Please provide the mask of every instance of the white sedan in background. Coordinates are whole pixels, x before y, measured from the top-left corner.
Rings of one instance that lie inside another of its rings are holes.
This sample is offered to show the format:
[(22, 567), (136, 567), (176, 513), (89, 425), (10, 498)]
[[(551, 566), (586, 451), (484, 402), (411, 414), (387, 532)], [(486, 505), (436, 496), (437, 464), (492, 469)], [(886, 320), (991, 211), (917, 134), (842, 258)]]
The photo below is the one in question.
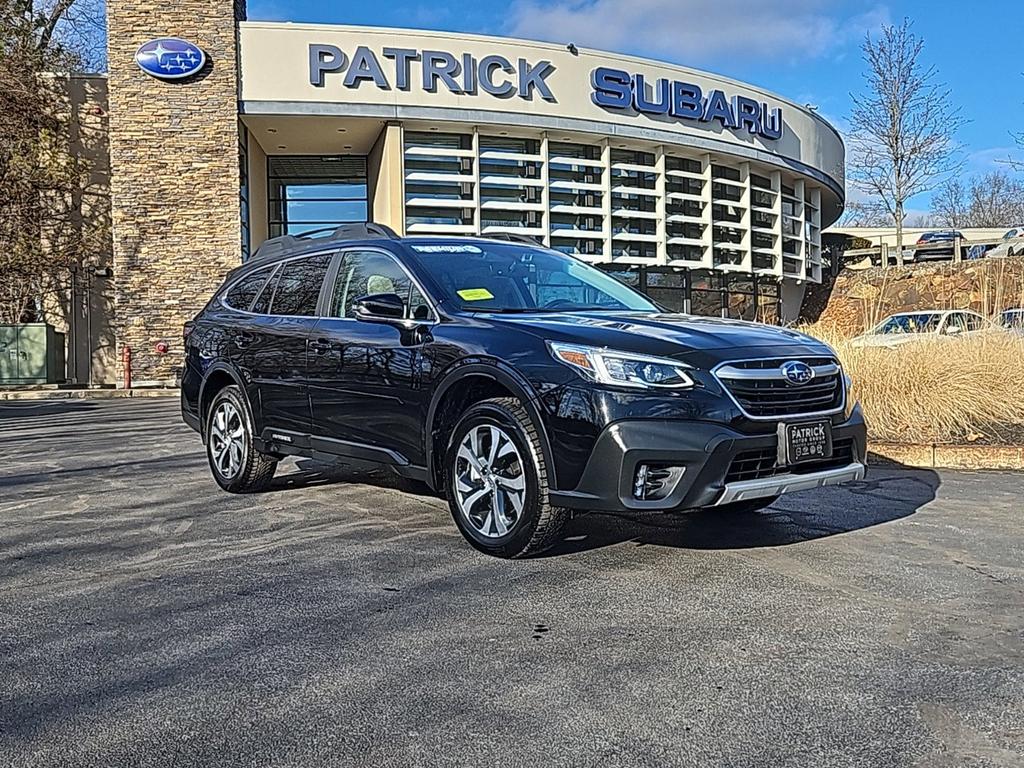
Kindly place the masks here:
[(1007, 231), (998, 245), (988, 251), (985, 256), (989, 258), (1000, 258), (1018, 256), (1024, 256), (1024, 226), (1018, 226)]
[(992, 330), (992, 324), (980, 314), (966, 310), (925, 310), (895, 314), (887, 318), (872, 330), (851, 340), (851, 345), (856, 348), (877, 347), (894, 347), (917, 341), (966, 337), (987, 331)]

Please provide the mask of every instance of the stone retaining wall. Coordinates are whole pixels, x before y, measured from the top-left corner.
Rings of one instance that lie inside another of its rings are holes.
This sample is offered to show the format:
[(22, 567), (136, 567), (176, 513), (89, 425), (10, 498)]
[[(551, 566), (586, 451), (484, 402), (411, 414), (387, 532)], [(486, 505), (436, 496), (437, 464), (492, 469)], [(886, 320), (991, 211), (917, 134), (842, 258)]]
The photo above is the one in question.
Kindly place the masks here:
[(877, 267), (861, 271), (845, 270), (837, 277), (826, 306), (819, 319), (822, 324), (836, 328), (842, 335), (853, 336), (876, 324), (889, 315), (898, 312), (925, 309), (970, 309), (989, 316), (1007, 308), (1024, 306), (1024, 258), (1017, 257), (1012, 259), (989, 259), (955, 264), (948, 262), (883, 269)]

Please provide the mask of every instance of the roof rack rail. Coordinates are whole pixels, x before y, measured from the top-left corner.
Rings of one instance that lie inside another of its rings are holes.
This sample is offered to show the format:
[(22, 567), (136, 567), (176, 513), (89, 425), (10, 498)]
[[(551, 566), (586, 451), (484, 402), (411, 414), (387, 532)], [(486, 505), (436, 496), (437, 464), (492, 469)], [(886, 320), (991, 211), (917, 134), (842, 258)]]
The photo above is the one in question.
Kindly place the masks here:
[(398, 235), (390, 228), (384, 225), (373, 223), (362, 223), (358, 224), (346, 224), (336, 227), (329, 227), (313, 230), (297, 235), (284, 235), (265, 241), (253, 254), (250, 260), (263, 259), (275, 256), (309, 242), (320, 242), (327, 243), (344, 240), (379, 239), (399, 239)]
[(489, 239), (502, 240), (533, 245), (543, 245), (543, 239), (539, 236), (529, 235), (505, 232), (483, 236)]

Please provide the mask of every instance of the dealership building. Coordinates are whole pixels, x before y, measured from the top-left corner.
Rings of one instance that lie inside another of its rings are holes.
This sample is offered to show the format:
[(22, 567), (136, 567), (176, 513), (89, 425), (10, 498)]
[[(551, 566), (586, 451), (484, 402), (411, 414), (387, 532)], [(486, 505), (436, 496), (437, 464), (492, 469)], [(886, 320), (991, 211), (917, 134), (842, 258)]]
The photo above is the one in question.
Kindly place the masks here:
[(92, 384), (120, 379), (120, 349), (131, 346), (136, 383), (171, 382), (180, 363), (182, 324), (202, 306), (223, 277), (268, 238), (366, 220), (387, 225), (403, 235), (522, 235), (611, 271), (673, 310), (772, 321), (795, 317), (807, 285), (822, 279), (821, 231), (839, 217), (844, 201), (844, 146), (835, 129), (812, 111), (758, 88), (700, 71), (633, 57), (579, 48), (570, 40), (555, 44), (440, 32), (245, 21), (244, 3), (186, 0), (172, 5), (108, 0), (109, 74), (82, 102), (101, 100), (109, 159), (111, 258), (94, 289), (110, 300), (86, 299), (88, 311), (103, 314), (89, 328), (110, 327), (100, 365), (92, 337), (72, 377), (88, 368)]

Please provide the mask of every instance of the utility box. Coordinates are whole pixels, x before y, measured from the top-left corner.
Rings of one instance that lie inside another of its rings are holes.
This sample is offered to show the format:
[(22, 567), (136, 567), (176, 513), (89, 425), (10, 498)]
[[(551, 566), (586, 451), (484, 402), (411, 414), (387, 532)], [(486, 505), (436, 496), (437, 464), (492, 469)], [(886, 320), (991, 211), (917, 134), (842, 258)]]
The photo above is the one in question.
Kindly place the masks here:
[(53, 384), (65, 381), (65, 334), (58, 332), (50, 325), (42, 323), (0, 325), (0, 385)]

